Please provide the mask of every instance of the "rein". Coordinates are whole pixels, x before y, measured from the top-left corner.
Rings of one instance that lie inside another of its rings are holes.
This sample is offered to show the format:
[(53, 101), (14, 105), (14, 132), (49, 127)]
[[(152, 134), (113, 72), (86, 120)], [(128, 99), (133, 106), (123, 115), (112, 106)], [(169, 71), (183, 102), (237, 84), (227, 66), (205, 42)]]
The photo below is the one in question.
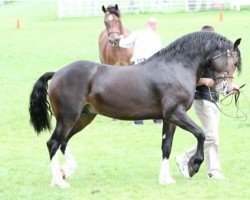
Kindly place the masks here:
[[(240, 94), (240, 89), (237, 95), (236, 93), (234, 96), (234, 101), (235, 101), (234, 103), (236, 107), (237, 111), (236, 109), (236, 116), (232, 116), (227, 114), (223, 112), (219, 106), (218, 106), (216, 102), (212, 96), (211, 92), (210, 87), (208, 87), (210, 98), (210, 99), (215, 105), (222, 114), (226, 116), (231, 118), (238, 119), (240, 121), (246, 121), (247, 119), (247, 113), (246, 113), (240, 108), (239, 99), (241, 92)], [(229, 104), (225, 105), (226, 106), (232, 105), (231, 104), (233, 100), (232, 92), (229, 93), (229, 94), (222, 99), (221, 98), (220, 103), (230, 96), (232, 96), (231, 101), (230, 100)], [(243, 88), (246, 84), (243, 84), (243, 85), (239, 87), (239, 89)], [(239, 115), (239, 113), (240, 111), (242, 115)]]

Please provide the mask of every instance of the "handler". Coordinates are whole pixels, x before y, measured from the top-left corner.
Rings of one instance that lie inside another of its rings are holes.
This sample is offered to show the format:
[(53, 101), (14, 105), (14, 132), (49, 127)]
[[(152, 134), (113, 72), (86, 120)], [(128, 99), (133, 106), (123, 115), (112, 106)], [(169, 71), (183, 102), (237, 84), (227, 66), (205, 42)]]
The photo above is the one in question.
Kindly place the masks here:
[[(195, 97), (193, 104), (195, 111), (201, 122), (203, 129), (205, 133), (204, 150), (204, 156), (206, 164), (207, 170), (207, 174), (209, 178), (219, 179), (223, 179), (226, 177), (222, 174), (219, 155), (219, 132), (220, 110), (218, 109), (219, 103), (219, 94), (216, 92), (214, 84), (215, 84), (208, 69), (199, 80), (196, 88)], [(176, 161), (179, 167), (182, 174), (187, 177), (188, 171), (188, 163), (191, 157), (195, 154), (197, 148), (197, 144), (189, 150), (180, 155), (176, 156)], [(214, 32), (214, 27), (207, 25), (202, 27), (201, 31), (207, 31)], [(237, 94), (240, 90), (236, 87), (234, 87), (232, 93)]]

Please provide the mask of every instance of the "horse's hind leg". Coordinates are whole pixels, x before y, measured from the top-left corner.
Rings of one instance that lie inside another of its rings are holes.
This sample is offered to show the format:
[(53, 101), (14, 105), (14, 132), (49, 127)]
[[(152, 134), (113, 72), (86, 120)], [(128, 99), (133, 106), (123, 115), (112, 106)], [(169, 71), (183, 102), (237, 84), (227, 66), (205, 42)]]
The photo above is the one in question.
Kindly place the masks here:
[(71, 137), (83, 129), (89, 124), (92, 122), (96, 115), (94, 114), (90, 114), (82, 113), (76, 124), (74, 126), (69, 133), (67, 137), (63, 142), (60, 148), (65, 157), (65, 162), (61, 168), (62, 176), (64, 179), (70, 177), (75, 170), (76, 170), (77, 166), (76, 162), (72, 154), (71, 153), (67, 144)]
[(72, 115), (62, 117), (57, 119), (56, 127), (50, 139), (47, 143), (47, 146), (49, 151), (51, 162), (52, 176), (52, 180), (51, 184), (53, 185), (57, 185), (63, 188), (66, 188), (70, 186), (69, 184), (64, 181), (61, 175), (60, 167), (58, 159), (58, 153), (57, 151), (62, 143), (66, 138), (69, 132), (72, 128), (77, 120), (79, 116), (78, 114), (70, 114)]
[(171, 123), (166, 122), (165, 121), (163, 125), (162, 136), (162, 155), (163, 159), (160, 171), (159, 180), (160, 184), (171, 184), (175, 183), (175, 180), (171, 177), (169, 167), (169, 158), (171, 151), (173, 138), (176, 127), (176, 125)]

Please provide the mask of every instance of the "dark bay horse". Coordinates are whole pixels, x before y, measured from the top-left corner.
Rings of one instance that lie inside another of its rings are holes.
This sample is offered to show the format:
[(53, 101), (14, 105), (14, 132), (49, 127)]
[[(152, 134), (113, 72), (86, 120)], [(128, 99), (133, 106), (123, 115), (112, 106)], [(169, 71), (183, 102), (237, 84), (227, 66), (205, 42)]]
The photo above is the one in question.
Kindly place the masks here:
[[(218, 34), (209, 32), (196, 32), (184, 36), (178, 39), (148, 59), (138, 64), (138, 67), (118, 67), (86, 61), (79, 61), (72, 63), (56, 72), (48, 72), (41, 76), (35, 84), (30, 97), (30, 120), (36, 132), (40, 132), (51, 128), (49, 111), (52, 110), (56, 120), (56, 126), (52, 135), (47, 144), (51, 161), (52, 173), (52, 184), (64, 188), (70, 185), (63, 179), (57, 155), (60, 148), (66, 159), (66, 165), (62, 166), (63, 172), (63, 176), (68, 177), (76, 169), (76, 163), (68, 149), (67, 144), (70, 138), (90, 124), (97, 114), (119, 119), (124, 120), (153, 119), (163, 119), (162, 140), (162, 157), (163, 159), (160, 171), (159, 180), (161, 184), (170, 184), (175, 182), (171, 176), (169, 170), (169, 158), (171, 151), (173, 138), (176, 126), (178, 126), (192, 133), (197, 138), (197, 151), (188, 163), (189, 176), (191, 177), (198, 172), (200, 166), (204, 158), (203, 147), (205, 138), (203, 130), (198, 126), (188, 117), (186, 112), (191, 107), (194, 97), (196, 83), (208, 65), (215, 78), (221, 76), (221, 73), (226, 73), (231, 77), (236, 69), (241, 70), (241, 59), (238, 47), (240, 43), (240, 38), (233, 43), (224, 37)], [(232, 83), (229, 83), (228, 92), (232, 87)], [(47, 82), (51, 79), (49, 87)], [(47, 102), (47, 94), (49, 98)]]
[(123, 48), (116, 46), (118, 37), (120, 35), (128, 36), (131, 32), (131, 31), (123, 27), (120, 17), (120, 12), (116, 3), (115, 6), (109, 6), (106, 8), (102, 5), (102, 9), (105, 15), (104, 16), (104, 21), (106, 28), (106, 29), (101, 32), (99, 36), (99, 55), (101, 63), (106, 64), (120, 66), (129, 66), (131, 65), (130, 58), (131, 58), (133, 53), (133, 49), (129, 49)]

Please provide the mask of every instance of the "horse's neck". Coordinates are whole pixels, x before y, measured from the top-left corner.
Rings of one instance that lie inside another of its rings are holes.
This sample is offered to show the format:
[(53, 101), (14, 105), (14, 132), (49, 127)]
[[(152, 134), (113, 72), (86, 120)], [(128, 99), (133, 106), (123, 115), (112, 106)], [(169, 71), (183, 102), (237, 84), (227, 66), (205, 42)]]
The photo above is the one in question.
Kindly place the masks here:
[(120, 26), (119, 24), (120, 28), (120, 31), (122, 35), (125, 35), (125, 33), (123, 25), (120, 19)]
[(185, 69), (187, 69), (186, 73), (190, 73), (194, 75), (195, 76), (197, 80), (202, 76), (204, 72), (209, 66), (209, 62), (207, 62), (205, 56), (203, 55), (199, 55), (198, 52), (196, 56), (185, 56), (180, 58), (179, 55), (177, 57), (173, 56), (174, 57), (169, 57), (169, 63), (178, 63)]
[(196, 70), (196, 77), (197, 81), (200, 79), (209, 66), (210, 64), (208, 61), (207, 63), (203, 56), (199, 57), (197, 55), (196, 59), (193, 60), (193, 67), (195, 72)]

